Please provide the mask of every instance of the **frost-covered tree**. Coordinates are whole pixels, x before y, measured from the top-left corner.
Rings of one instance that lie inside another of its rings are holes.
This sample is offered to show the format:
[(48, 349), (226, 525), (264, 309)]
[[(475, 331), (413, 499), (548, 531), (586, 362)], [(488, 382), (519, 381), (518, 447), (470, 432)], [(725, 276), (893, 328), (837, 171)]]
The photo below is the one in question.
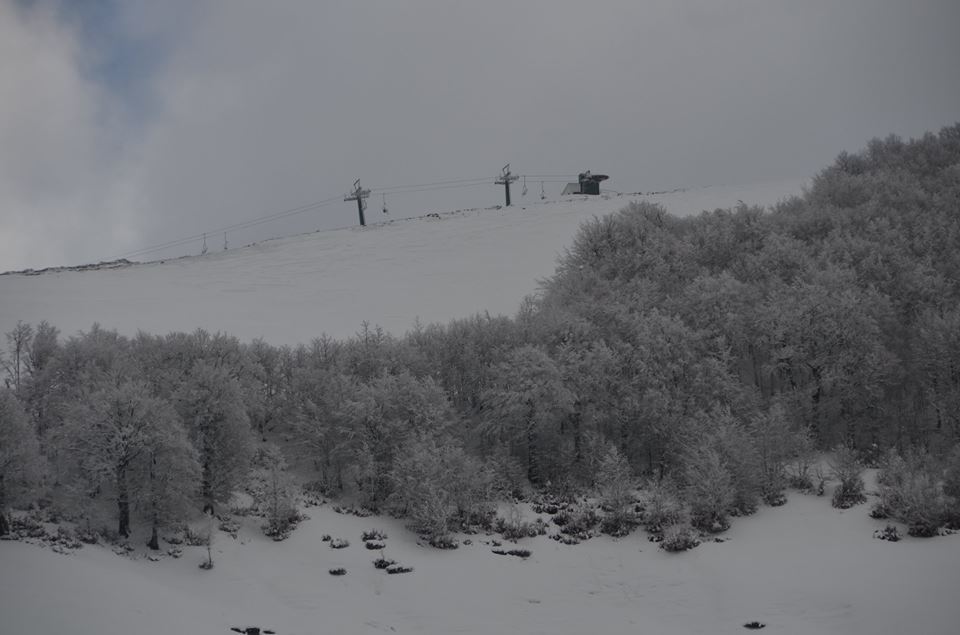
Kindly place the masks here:
[(190, 488), (172, 479), (188, 479), (195, 470), (194, 454), (184, 442), (179, 420), (169, 404), (151, 395), (148, 384), (135, 380), (124, 380), (93, 392), (70, 411), (61, 437), (63, 454), (71, 457), (82, 496), (95, 497), (99, 494), (106, 495), (116, 505), (117, 531), (120, 536), (129, 537), (131, 528), (131, 510), (138, 506), (147, 508), (155, 517), (151, 519), (155, 525), (160, 523), (162, 510)]
[(433, 437), (420, 436), (407, 442), (394, 463), (390, 473), (393, 486), (390, 504), (393, 509), (410, 517), (418, 529), (435, 539), (446, 536), (455, 517), (468, 522), (472, 513), (489, 500), (491, 479), (476, 459), (469, 456), (452, 439), (438, 440)]
[(0, 362), (7, 374), (5, 381), (8, 388), (12, 388), (20, 396), (24, 377), (27, 372), (30, 349), (33, 338), (33, 327), (19, 320), (14, 329), (5, 334), (8, 351), (7, 361), (0, 357)]
[(748, 430), (756, 450), (756, 458), (761, 484), (762, 496), (765, 502), (775, 505), (782, 504), (785, 500), (783, 493), (787, 485), (787, 473), (786, 468), (789, 461), (802, 451), (802, 442), (799, 434), (792, 430), (784, 408), (776, 402), (768, 411), (758, 414), (751, 420)]
[[(195, 504), (200, 468), (196, 450), (190, 442), (178, 418), (171, 418), (157, 428), (148, 446), (143, 460), (136, 463), (133, 475), (134, 488), (137, 493), (135, 509), (144, 520), (149, 523), (151, 535), (147, 544), (153, 550), (159, 549), (158, 530), (170, 526), (187, 517)], [(172, 407), (167, 406), (165, 417), (175, 417)]]
[(684, 458), (685, 463), (683, 477), (685, 486), (684, 495), (690, 506), (691, 514), (691, 521), (694, 526), (707, 531), (723, 531), (729, 527), (728, 513), (734, 502), (735, 490), (730, 473), (719, 452), (705, 444), (690, 449)]
[(227, 501), (232, 492), (238, 488), (246, 476), (253, 450), (253, 439), (239, 384), (224, 366), (219, 367), (204, 361), (197, 361), (173, 397), (173, 401), (191, 440), (198, 453), (201, 468), (199, 490), (205, 506)]
[(633, 481), (632, 474), (629, 464), (615, 446), (610, 445), (599, 463), (597, 474), (597, 485), (601, 498), (602, 504), (609, 512), (608, 526), (612, 527), (617, 532), (622, 532), (632, 516), (630, 508), (633, 502)]
[(416, 435), (429, 436), (440, 434), (456, 420), (445, 393), (433, 379), (419, 379), (406, 372), (396, 375), (384, 375), (356, 388), (344, 401), (336, 414), (338, 446), (337, 451), (364, 503), (375, 507), (385, 501), (392, 491), (392, 482), (388, 474), (404, 442)]
[(256, 466), (251, 477), (250, 488), (259, 512), (266, 521), (263, 527), (264, 532), (276, 540), (280, 540), (286, 537), (297, 517), (296, 498), (296, 490), (294, 482), (287, 470), (287, 463), (281, 451), (277, 446), (270, 444), (258, 450), (254, 462)]
[(39, 469), (40, 460), (37, 441), (29, 420), (13, 391), (9, 389), (0, 388), (0, 536), (8, 534), (7, 508), (10, 501), (17, 498), (25, 490), (29, 492), (35, 484)]
[(524, 346), (510, 353), (505, 361), (496, 367), (494, 385), (484, 393), (482, 433), (496, 443), (509, 443), (519, 450), (526, 463), (528, 480), (534, 484), (542, 484), (550, 475), (542, 472), (542, 460), (548, 447), (554, 447), (561, 422), (568, 416), (572, 403), (571, 395), (564, 384), (557, 364), (542, 350), (532, 346)]

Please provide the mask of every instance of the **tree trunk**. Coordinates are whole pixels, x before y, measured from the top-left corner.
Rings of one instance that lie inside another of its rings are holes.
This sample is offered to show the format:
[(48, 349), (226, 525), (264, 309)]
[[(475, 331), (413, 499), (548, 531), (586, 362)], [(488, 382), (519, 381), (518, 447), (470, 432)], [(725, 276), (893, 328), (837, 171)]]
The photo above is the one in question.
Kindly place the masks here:
[(578, 466), (582, 464), (583, 459), (582, 442), (582, 403), (580, 399), (577, 399), (574, 404), (574, 408), (571, 417), (571, 426), (573, 435), (574, 453), (574, 463)]
[(0, 474), (0, 536), (4, 536), (8, 534), (10, 530), (6, 516), (6, 510), (5, 489), (4, 478), (2, 474)]
[(822, 371), (818, 368), (811, 368), (816, 387), (812, 397), (812, 425), (813, 433), (821, 444), (824, 442), (824, 435), (820, 419), (820, 405), (822, 394)]
[(528, 464), (527, 476), (530, 483), (535, 485), (540, 483), (540, 474), (539, 463), (536, 446), (536, 435), (531, 423), (527, 430), (527, 442)]
[(130, 531), (130, 510), (126, 479), (126, 468), (122, 467), (118, 470), (117, 479), (117, 493), (118, 515), (118, 534), (125, 538), (129, 537)]
[(155, 551), (159, 550), (158, 531), (158, 523), (155, 515), (152, 526), (151, 536), (147, 544), (148, 548)]

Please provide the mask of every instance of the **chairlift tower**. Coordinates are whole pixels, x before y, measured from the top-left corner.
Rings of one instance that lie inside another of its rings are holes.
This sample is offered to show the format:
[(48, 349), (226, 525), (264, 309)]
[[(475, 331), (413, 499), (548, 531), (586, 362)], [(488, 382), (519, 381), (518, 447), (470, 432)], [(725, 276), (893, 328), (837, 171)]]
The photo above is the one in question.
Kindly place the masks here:
[(502, 175), (494, 182), (497, 184), (503, 184), (505, 188), (505, 206), (511, 206), (510, 189), (510, 184), (518, 180), (518, 175), (512, 175), (510, 169), (510, 164), (507, 164), (502, 170)]
[(360, 179), (357, 179), (353, 186), (353, 191), (344, 197), (344, 201), (357, 201), (360, 226), (365, 226), (364, 210), (366, 206), (365, 199), (369, 197), (371, 190), (369, 189), (363, 189), (360, 185)]

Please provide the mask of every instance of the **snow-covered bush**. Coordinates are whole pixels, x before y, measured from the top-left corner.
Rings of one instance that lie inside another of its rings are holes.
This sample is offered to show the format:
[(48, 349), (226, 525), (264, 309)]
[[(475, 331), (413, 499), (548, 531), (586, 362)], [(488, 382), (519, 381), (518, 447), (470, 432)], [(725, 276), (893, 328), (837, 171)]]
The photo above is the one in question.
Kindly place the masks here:
[(374, 568), (383, 570), (387, 568), (396, 564), (394, 560), (387, 559), (383, 557), (373, 560)]
[(422, 437), (410, 440), (396, 459), (390, 474), (393, 490), (388, 503), (395, 513), (408, 516), (413, 522), (414, 528), (432, 539), (448, 535), (454, 520), (472, 519), (488, 501), (490, 480), (482, 466), (451, 441), (440, 442), (432, 437)]
[(700, 544), (699, 538), (695, 530), (687, 524), (678, 523), (667, 527), (663, 532), (663, 539), (660, 543), (660, 548), (669, 552), (677, 552), (692, 549)]
[(553, 522), (561, 527), (561, 533), (574, 537), (580, 540), (586, 540), (590, 538), (593, 530), (601, 521), (600, 517), (593, 508), (584, 505), (563, 511), (554, 516)]
[(733, 505), (735, 492), (730, 473), (719, 454), (710, 448), (700, 446), (685, 455), (684, 481), (685, 481), (684, 495), (690, 507), (690, 519), (693, 526), (705, 531), (720, 532), (729, 528), (728, 512)]
[(301, 518), (296, 506), (296, 489), (292, 479), (286, 470), (286, 462), (279, 448), (272, 444), (258, 450), (255, 460), (256, 467), (251, 476), (249, 490), (254, 499), (258, 513), (264, 518), (265, 522), (262, 528), (265, 534), (277, 540), (285, 539)]
[(866, 501), (866, 497), (864, 493), (865, 484), (862, 478), (863, 467), (854, 451), (846, 446), (841, 444), (834, 449), (833, 457), (829, 464), (834, 478), (839, 481), (832, 498), (832, 504), (835, 508), (846, 509)]
[(908, 525), (908, 532), (911, 536), (926, 537), (934, 536), (947, 519), (948, 503), (940, 484), (940, 472), (936, 460), (927, 453), (920, 450), (909, 450), (902, 456), (891, 451), (884, 457), (878, 479), (880, 499), (872, 515), (884, 514)]
[(645, 490), (645, 498), (642, 516), (642, 522), (649, 533), (658, 534), (663, 532), (665, 528), (680, 523), (686, 523), (689, 517), (688, 512), (678, 493), (678, 488), (671, 480), (665, 480), (649, 483)]
[(598, 467), (597, 482), (603, 508), (609, 514), (601, 521), (601, 531), (614, 536), (623, 536), (628, 534), (635, 525), (634, 515), (631, 507), (634, 499), (632, 476), (629, 464), (616, 447), (611, 445), (601, 459)]

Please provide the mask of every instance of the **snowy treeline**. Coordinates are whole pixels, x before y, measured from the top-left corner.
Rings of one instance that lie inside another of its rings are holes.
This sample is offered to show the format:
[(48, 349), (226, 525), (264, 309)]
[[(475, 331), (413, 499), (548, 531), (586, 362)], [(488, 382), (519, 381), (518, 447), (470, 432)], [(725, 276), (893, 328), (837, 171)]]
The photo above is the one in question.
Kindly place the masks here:
[(41, 503), (96, 524), (107, 518), (122, 536), (134, 521), (158, 528), (207, 503), (217, 505), (255, 478), (276, 532), (292, 512), (285, 461), (310, 467), (320, 488), (332, 495), (352, 495), (365, 505), (405, 514), (434, 536), (484, 513), (486, 502), (535, 488), (559, 492), (598, 490), (613, 515), (628, 513), (632, 485), (642, 476), (656, 483), (647, 510), (709, 530), (723, 529), (730, 514), (750, 513), (762, 501), (778, 505), (788, 484), (808, 481), (811, 451), (839, 447), (841, 490), (856, 499), (860, 463), (883, 464), (884, 514), (935, 526), (960, 519), (960, 514), (960, 323), (960, 129), (959, 124), (915, 141), (873, 140), (862, 153), (842, 155), (816, 178), (810, 191), (767, 212), (746, 205), (686, 219), (671, 217), (657, 206), (641, 203), (585, 224), (538, 297), (530, 298), (513, 319), (476, 316), (442, 325), (416, 326), (402, 338), (365, 326), (348, 342), (322, 337), (299, 347), (279, 347), (201, 332), (127, 338), (98, 327), (64, 340), (51, 324), (21, 325), (7, 336), (4, 390), (0, 390), (0, 508)]

